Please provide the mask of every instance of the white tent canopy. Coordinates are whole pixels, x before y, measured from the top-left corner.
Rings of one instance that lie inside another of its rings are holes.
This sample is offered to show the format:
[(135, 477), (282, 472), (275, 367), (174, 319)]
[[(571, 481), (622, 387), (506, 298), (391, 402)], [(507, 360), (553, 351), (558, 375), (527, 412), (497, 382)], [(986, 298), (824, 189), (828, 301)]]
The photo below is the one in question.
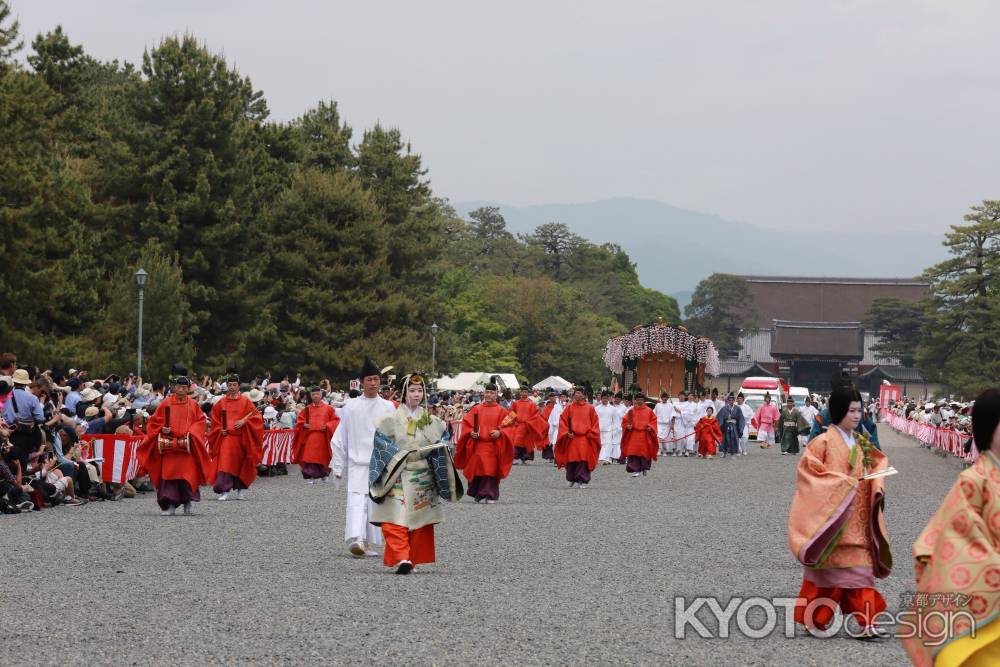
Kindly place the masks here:
[(559, 376), (550, 376), (532, 386), (534, 390), (552, 389), (560, 391), (569, 389), (574, 385)]
[(442, 391), (460, 391), (481, 390), (490, 380), (491, 376), (496, 375), (500, 377), (507, 388), (513, 390), (519, 389), (519, 384), (514, 374), (505, 373), (466, 372), (461, 372), (454, 376), (443, 376), (437, 380), (437, 390)]

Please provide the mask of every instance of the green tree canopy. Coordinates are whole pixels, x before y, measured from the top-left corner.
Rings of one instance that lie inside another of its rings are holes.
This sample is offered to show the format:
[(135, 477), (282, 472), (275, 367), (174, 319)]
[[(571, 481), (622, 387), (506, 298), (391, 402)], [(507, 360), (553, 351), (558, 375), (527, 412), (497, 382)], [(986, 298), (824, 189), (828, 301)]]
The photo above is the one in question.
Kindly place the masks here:
[(691, 301), (685, 308), (685, 325), (695, 334), (708, 336), (714, 343), (721, 354), (734, 354), (739, 348), (739, 335), (741, 330), (751, 327), (754, 321), (753, 312), (748, 308), (752, 301), (749, 285), (742, 277), (721, 273), (714, 273), (696, 285)]
[(885, 357), (899, 359), (904, 366), (914, 366), (927, 317), (927, 303), (895, 298), (876, 298), (872, 303), (862, 320), (865, 328), (880, 335), (880, 341), (873, 349)]
[(985, 200), (964, 216), (965, 225), (952, 225), (943, 242), (952, 257), (928, 269), (923, 276), (932, 282), (933, 298), (926, 323), (923, 343), (917, 356), (920, 368), (933, 380), (939, 382), (952, 392), (975, 395), (987, 387), (996, 386), (1000, 373), (1000, 298), (1000, 200)]

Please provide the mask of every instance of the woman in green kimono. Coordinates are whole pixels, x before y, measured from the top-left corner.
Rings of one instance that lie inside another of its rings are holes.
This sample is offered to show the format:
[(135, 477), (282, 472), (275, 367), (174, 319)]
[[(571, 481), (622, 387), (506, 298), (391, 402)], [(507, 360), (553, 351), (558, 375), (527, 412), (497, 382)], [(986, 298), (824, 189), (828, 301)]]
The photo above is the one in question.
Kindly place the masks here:
[(778, 438), (782, 455), (793, 454), (798, 454), (800, 449), (799, 436), (809, 434), (810, 426), (805, 420), (800, 411), (796, 406), (793, 398), (789, 395), (785, 407), (781, 409), (778, 425)]
[(396, 568), (397, 574), (409, 574), (417, 564), (435, 562), (434, 525), (443, 519), (442, 500), (461, 500), (464, 490), (453, 463), (446, 424), (437, 417), (431, 415), (426, 406), (426, 394), (422, 375), (412, 374), (403, 378), (401, 394), (404, 400), (395, 412), (382, 418), (377, 422), (369, 475), (369, 493), (375, 505), (370, 522), (381, 527), (385, 541), (384, 565)]

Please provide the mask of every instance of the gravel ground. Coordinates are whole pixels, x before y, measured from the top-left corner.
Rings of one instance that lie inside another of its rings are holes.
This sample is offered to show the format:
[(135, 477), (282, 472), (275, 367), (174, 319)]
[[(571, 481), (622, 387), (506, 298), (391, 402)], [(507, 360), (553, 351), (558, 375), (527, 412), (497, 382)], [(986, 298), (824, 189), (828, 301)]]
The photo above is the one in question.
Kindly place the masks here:
[[(325, 661), (337, 664), (451, 664), (860, 665), (908, 664), (896, 640), (875, 643), (782, 636), (784, 611), (779, 611), (779, 631), (764, 639), (674, 638), (674, 597), (715, 595), (725, 604), (732, 596), (795, 596), (802, 577), (786, 546), (787, 513), (794, 487), (795, 458), (757, 449), (741, 460), (661, 459), (646, 478), (631, 479), (620, 465), (599, 468), (589, 489), (570, 489), (550, 464), (517, 465), (502, 486), (499, 505), (477, 505), (469, 499), (448, 507), (446, 522), (437, 527), (438, 562), (404, 578), (388, 572), (378, 559), (354, 560), (343, 545), (344, 493), (329, 485), (308, 486), (296, 475), (258, 480), (246, 502), (216, 502), (207, 488), (194, 516), (161, 517), (151, 496), (0, 518), (4, 549), (0, 635), (24, 664), (299, 664)], [(910, 546), (953, 482), (960, 468), (882, 427), (883, 447), (901, 474), (888, 480), (887, 523), (896, 563), (892, 576), (878, 584), (893, 611), (914, 584)]]

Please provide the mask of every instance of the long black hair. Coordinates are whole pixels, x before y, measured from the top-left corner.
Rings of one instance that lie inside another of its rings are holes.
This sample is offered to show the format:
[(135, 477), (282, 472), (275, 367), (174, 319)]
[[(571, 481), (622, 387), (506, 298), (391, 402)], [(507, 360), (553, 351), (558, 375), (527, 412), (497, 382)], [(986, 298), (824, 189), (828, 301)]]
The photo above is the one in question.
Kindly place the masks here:
[(862, 398), (858, 390), (849, 384), (836, 386), (831, 393), (828, 406), (832, 425), (837, 425), (844, 419), (850, 408), (852, 402), (862, 402)]
[(990, 449), (994, 434), (1000, 421), (1000, 389), (994, 388), (985, 391), (976, 398), (973, 406), (972, 417), (972, 426), (973, 436), (978, 450), (982, 452)]

